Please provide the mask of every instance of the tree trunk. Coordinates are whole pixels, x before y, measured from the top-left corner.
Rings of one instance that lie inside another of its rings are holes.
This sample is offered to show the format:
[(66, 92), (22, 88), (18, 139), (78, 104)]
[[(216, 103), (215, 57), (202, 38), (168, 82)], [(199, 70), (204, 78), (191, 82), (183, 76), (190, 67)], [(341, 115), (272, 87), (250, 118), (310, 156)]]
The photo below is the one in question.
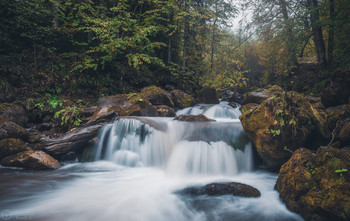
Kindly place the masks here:
[(311, 24), (313, 36), (314, 43), (317, 55), (318, 63), (322, 65), (326, 65), (326, 58), (325, 45), (322, 32), (322, 28), (318, 23), (320, 19), (319, 17), (319, 13), (318, 4), (317, 0), (307, 0), (308, 5), (310, 10), (311, 10), (310, 17)]
[(52, 5), (53, 17), (54, 15), (52, 22), (53, 28), (57, 28), (58, 26), (58, 7), (56, 3), (56, 1), (54, 1)]
[[(186, 69), (186, 62), (188, 54), (188, 50), (189, 32), (189, 25), (188, 16), (185, 16), (184, 33), (183, 46), (183, 50), (182, 67), (183, 71), (187, 70)], [(188, 12), (188, 8), (189, 8), (187, 1), (186, 0), (185, 7), (185, 11)]]
[(282, 12), (284, 22), (285, 22), (287, 34), (287, 44), (288, 58), (288, 62), (290, 66), (294, 66), (297, 65), (296, 46), (295, 40), (293, 32), (293, 27), (289, 20), (289, 17), (287, 9), (287, 4), (285, 0), (279, 0), (279, 4)]
[(334, 4), (334, 0), (330, 0), (329, 2), (330, 4), (329, 8), (330, 18), (329, 32), (328, 45), (328, 62), (331, 64), (333, 61), (333, 56), (334, 38), (334, 25), (333, 25), (335, 14)]

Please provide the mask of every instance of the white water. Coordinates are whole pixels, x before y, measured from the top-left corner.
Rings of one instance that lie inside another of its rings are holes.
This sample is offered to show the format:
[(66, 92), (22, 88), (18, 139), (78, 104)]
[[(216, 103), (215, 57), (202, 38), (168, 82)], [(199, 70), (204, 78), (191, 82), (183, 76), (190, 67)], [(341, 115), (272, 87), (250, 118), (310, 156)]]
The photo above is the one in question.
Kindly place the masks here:
[[(213, 117), (217, 116), (218, 122), (192, 123), (174, 121), (170, 118), (150, 118), (120, 119), (112, 124), (107, 126), (101, 131), (99, 144), (97, 148), (95, 162), (70, 164), (54, 172), (35, 174), (28, 174), (24, 170), (19, 173), (27, 179), (18, 182), (18, 175), (11, 173), (10, 180), (15, 180), (8, 186), (19, 185), (17, 194), (5, 194), (5, 202), (9, 207), (0, 206), (0, 209), (12, 209), (13, 213), (19, 215), (22, 219), (27, 218), (44, 220), (59, 220), (86, 221), (91, 220), (146, 221), (169, 220), (179, 221), (232, 220), (242, 221), (263, 220), (269, 221), (274, 220), (302, 220), (298, 215), (288, 211), (283, 203), (278, 199), (278, 193), (272, 189), (277, 178), (276, 174), (272, 174), (262, 171), (253, 171), (252, 147), (244, 135), (241, 127), (234, 110), (221, 105), (207, 106), (203, 113)], [(184, 188), (195, 185), (203, 185), (213, 182), (226, 182), (228, 181), (240, 182), (256, 187), (263, 194), (258, 198), (247, 198), (231, 196), (188, 196), (176, 193)], [(40, 184), (42, 186), (39, 190), (35, 188), (38, 184), (37, 179), (45, 181), (46, 185)], [(196, 112), (200, 107), (185, 110), (190, 113)]]

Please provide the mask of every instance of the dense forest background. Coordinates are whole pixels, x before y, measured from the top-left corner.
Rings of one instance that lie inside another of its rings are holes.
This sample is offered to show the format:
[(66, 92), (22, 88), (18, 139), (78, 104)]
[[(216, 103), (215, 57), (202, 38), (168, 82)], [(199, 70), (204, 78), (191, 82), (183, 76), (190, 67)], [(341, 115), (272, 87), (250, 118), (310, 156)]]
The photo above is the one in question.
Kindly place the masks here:
[[(168, 89), (177, 88), (194, 94), (201, 86), (211, 86), (219, 89), (230, 87), (243, 91), (249, 88), (263, 87), (272, 84), (278, 84), (285, 88), (305, 91), (316, 95), (333, 72), (350, 69), (350, 0), (344, 0), (265, 0), (243, 1), (217, 0), (77, 0), (1, 0), (0, 5), (0, 86), (3, 91), (14, 90), (18, 94), (26, 96), (47, 94), (61, 96), (89, 96), (94, 97), (119, 93), (129, 93), (145, 86), (154, 84)], [(251, 11), (252, 21), (240, 27), (238, 31), (232, 32), (231, 22), (241, 9)]]

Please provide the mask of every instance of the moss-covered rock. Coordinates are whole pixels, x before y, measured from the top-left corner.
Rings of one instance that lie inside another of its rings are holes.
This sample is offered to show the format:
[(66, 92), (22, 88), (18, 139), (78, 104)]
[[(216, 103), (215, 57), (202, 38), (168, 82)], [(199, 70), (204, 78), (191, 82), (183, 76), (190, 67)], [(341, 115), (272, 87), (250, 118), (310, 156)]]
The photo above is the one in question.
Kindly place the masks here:
[(141, 93), (143, 97), (147, 98), (153, 105), (166, 105), (173, 108), (175, 106), (173, 101), (171, 98), (170, 94), (164, 90), (158, 87), (153, 85), (154, 86), (149, 86), (142, 89), (140, 93)]
[(62, 167), (62, 164), (58, 161), (46, 153), (42, 151), (33, 150), (29, 150), (29, 151), (20, 152), (20, 153), (6, 157), (0, 163), (0, 164), (4, 166), (19, 167), (38, 170), (55, 169)]
[(202, 102), (206, 104), (218, 104), (219, 102), (216, 91), (216, 89), (211, 87), (205, 87), (201, 89), (200, 89), (198, 94), (198, 98), (200, 102)]
[(21, 126), (13, 122), (9, 121), (5, 118), (1, 118), (0, 116), (0, 140), (10, 138), (18, 138), (25, 141), (28, 141), (29, 137), (29, 132)]
[(253, 105), (241, 106), (242, 114), (240, 117), (244, 129), (248, 136), (254, 143), (261, 158), (263, 159), (267, 166), (273, 169), (277, 169), (290, 158), (291, 152), (303, 145), (309, 144), (312, 138), (326, 136), (328, 133), (324, 126), (325, 120), (303, 95), (295, 92), (276, 92), (257, 106)]
[(12, 103), (4, 103), (0, 104), (0, 115), (2, 115), (9, 119), (11, 121), (17, 124), (22, 126), (26, 126), (29, 120), (27, 115), (26, 110), (23, 104), (19, 102), (14, 102)]
[(344, 104), (346, 104), (349, 102), (350, 94), (349, 86), (350, 84), (350, 70), (345, 70), (347, 71), (340, 71), (333, 73), (329, 79), (326, 82), (321, 94), (321, 100), (325, 107), (332, 107)]
[(148, 99), (139, 93), (132, 93), (130, 94), (120, 94), (112, 96), (104, 97), (99, 99), (99, 107), (97, 111), (96, 111), (94, 115), (98, 114), (101, 109), (106, 109), (107, 107), (107, 112), (115, 111), (117, 113), (121, 116), (159, 116), (155, 108)]
[(13, 155), (20, 152), (25, 151), (30, 149), (27, 145), (26, 143), (19, 139), (13, 138), (8, 138), (10, 139), (5, 139), (0, 141), (0, 161), (4, 158), (10, 155)]
[(280, 192), (280, 197), (286, 204), (289, 209), (302, 215), (305, 219), (315, 221), (321, 221), (336, 220), (341, 221), (350, 220), (350, 153), (336, 148), (328, 147), (320, 147), (314, 155), (310, 150), (303, 148), (298, 149), (288, 161), (281, 167), (275, 188)]
[(186, 108), (192, 106), (193, 106), (196, 104), (196, 100), (190, 95), (180, 90), (172, 90), (170, 93), (171, 96), (173, 101), (174, 101), (175, 107), (181, 109)]
[(350, 125), (349, 126), (350, 116), (350, 105), (346, 104), (347, 105), (339, 105), (341, 106), (327, 108), (326, 111), (327, 117), (326, 126), (329, 131), (332, 131), (332, 138), (328, 139), (332, 141), (332, 146), (339, 147), (343, 146), (350, 145), (349, 133), (350, 133), (349, 129)]
[(243, 105), (247, 104), (252, 103), (260, 104), (261, 103), (265, 100), (271, 96), (275, 94), (281, 94), (283, 91), (281, 87), (276, 85), (272, 85), (274, 86), (270, 86), (266, 89), (258, 89), (258, 90), (246, 93), (243, 95), (243, 99), (242, 103)]
[(158, 105), (160, 106), (155, 106), (155, 107), (157, 111), (159, 116), (162, 117), (175, 117), (176, 115), (176, 113), (174, 109), (169, 107), (165, 105)]

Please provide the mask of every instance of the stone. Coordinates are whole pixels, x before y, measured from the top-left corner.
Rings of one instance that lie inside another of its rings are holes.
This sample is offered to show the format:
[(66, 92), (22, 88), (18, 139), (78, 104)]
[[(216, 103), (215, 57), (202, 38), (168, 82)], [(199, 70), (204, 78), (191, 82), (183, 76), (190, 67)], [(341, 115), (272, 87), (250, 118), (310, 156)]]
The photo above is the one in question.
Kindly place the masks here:
[(166, 105), (170, 107), (174, 107), (175, 106), (174, 103), (171, 98), (170, 94), (164, 90), (158, 87), (153, 85), (154, 86), (149, 86), (142, 89), (141, 92), (140, 92), (142, 96), (146, 98), (154, 105)]
[[(29, 137), (29, 132), (21, 126), (13, 122), (9, 121), (5, 119), (0, 117), (0, 140), (10, 138), (18, 138), (24, 141), (28, 141)], [(1, 120), (3, 119), (3, 121)]]
[(215, 120), (207, 118), (205, 115), (201, 114), (197, 115), (180, 115), (174, 118), (173, 120), (181, 121), (194, 122), (210, 122), (215, 121)]
[(242, 103), (243, 98), (242, 94), (239, 93), (234, 90), (226, 89), (224, 89), (220, 91), (220, 96), (222, 101), (225, 101), (238, 103)]
[(29, 169), (42, 170), (58, 169), (63, 166), (62, 165), (61, 163), (46, 153), (42, 151), (38, 150), (28, 150), (30, 151), (26, 151), (18, 153), (14, 155), (9, 156), (3, 159), (0, 163), (3, 166), (17, 167), (21, 167)]
[(26, 110), (23, 104), (19, 102), (14, 102), (10, 104), (6, 103), (0, 104), (0, 115), (1, 115), (5, 116), (8, 120), (13, 122), (21, 126), (25, 127), (27, 124), (29, 120), (28, 116), (27, 115)]
[(216, 89), (211, 87), (204, 87), (199, 91), (198, 98), (200, 101), (206, 104), (218, 104), (219, 102), (218, 98), (217, 97)]
[(350, 152), (331, 147), (320, 147), (315, 154), (310, 150), (305, 148), (301, 148), (295, 151), (291, 158), (281, 167), (275, 187), (279, 193), (281, 198), (289, 209), (302, 215), (306, 220), (315, 221), (323, 221), (334, 220), (343, 221), (350, 220)]
[(297, 149), (301, 146), (306, 145), (317, 148), (316, 141), (325, 142), (329, 133), (325, 126), (325, 120), (303, 95), (296, 92), (277, 92), (272, 95), (257, 106), (255, 105), (241, 106), (242, 114), (240, 118), (243, 127), (250, 140), (254, 143), (258, 153), (268, 167), (274, 170), (278, 170), (282, 164), (286, 162), (291, 155), (291, 152)]
[(260, 191), (257, 189), (249, 185), (235, 182), (230, 182), (226, 183), (213, 183), (200, 187), (190, 187), (185, 189), (179, 192), (188, 195), (200, 196), (201, 195), (217, 196), (224, 195), (232, 195), (242, 197), (260, 197), (261, 195)]
[(276, 85), (273, 85), (264, 90), (260, 90), (249, 92), (244, 94), (243, 97), (242, 105), (244, 105), (250, 103), (254, 103), (259, 104), (261, 103), (268, 98), (275, 94), (280, 94), (283, 92), (282, 88)]
[(30, 150), (26, 143), (19, 139), (14, 138), (10, 138), (8, 139), (4, 139), (0, 141), (0, 161), (4, 158), (10, 155), (14, 155), (14, 154), (28, 150)]
[(92, 117), (93, 119), (101, 110), (101, 108), (105, 112), (109, 112), (114, 111), (120, 116), (159, 116), (155, 108), (148, 99), (139, 93), (132, 93), (130, 94), (120, 94), (112, 96), (105, 97), (99, 98), (99, 107)]
[(350, 70), (345, 70), (347, 71), (338, 71), (334, 73), (332, 73), (330, 78), (326, 81), (325, 85), (321, 93), (321, 100), (324, 106), (327, 107), (332, 107), (337, 106), (348, 103), (350, 96), (350, 92), (349, 88), (350, 82)]
[(155, 106), (155, 107), (157, 111), (159, 116), (162, 117), (175, 117), (176, 115), (176, 114), (175, 110), (165, 105), (161, 105), (159, 106)]
[(180, 90), (172, 90), (171, 92), (170, 90), (170, 94), (172, 98), (172, 99), (174, 102), (175, 107), (181, 109), (193, 106), (196, 104), (196, 100), (190, 95)]

